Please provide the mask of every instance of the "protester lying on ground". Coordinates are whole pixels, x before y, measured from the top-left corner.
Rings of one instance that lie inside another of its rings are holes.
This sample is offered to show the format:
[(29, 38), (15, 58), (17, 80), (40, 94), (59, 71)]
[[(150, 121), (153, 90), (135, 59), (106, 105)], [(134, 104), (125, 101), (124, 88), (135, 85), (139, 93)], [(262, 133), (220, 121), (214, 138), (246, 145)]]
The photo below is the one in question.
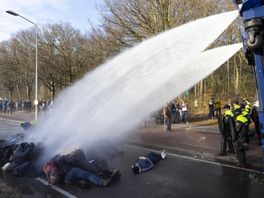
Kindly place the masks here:
[(31, 128), (32, 126), (33, 125), (29, 122), (24, 122), (20, 124), (21, 128), (25, 130)]
[(6, 138), (7, 139), (1, 139), (0, 142), (0, 164), (4, 164), (8, 162), (16, 147), (18, 143), (22, 141), (24, 136), (22, 133), (17, 133), (19, 134), (16, 134)]
[(30, 121), (32, 122), (25, 121), (27, 122), (22, 122), (20, 125), (23, 130), (26, 130), (31, 128), (38, 123), (35, 121)]
[(166, 158), (166, 153), (164, 149), (160, 154), (158, 153), (150, 152), (148, 155), (139, 157), (132, 165), (132, 171), (135, 173), (133, 174), (138, 174), (149, 170), (153, 168), (154, 164), (161, 160)]
[(66, 154), (57, 155), (44, 165), (43, 171), (48, 179), (49, 184), (56, 184), (62, 182), (69, 184), (78, 184), (85, 187), (92, 183), (99, 186), (108, 186), (112, 180), (120, 176), (119, 170), (110, 171), (106, 166), (106, 162), (100, 164), (98, 160), (92, 160), (88, 161), (82, 149), (78, 149)]
[(16, 133), (18, 134), (14, 134), (10, 136), (8, 136), (4, 139), (0, 139), (0, 149), (4, 148), (8, 146), (16, 144), (22, 141), (24, 137), (23, 133)]
[(7, 144), (7, 141), (3, 140), (0, 140), (1, 144), (0, 142), (0, 161), (1, 165), (3, 164), (7, 164), (5, 163), (9, 162), (9, 159), (13, 153), (17, 145), (15, 144)]
[(6, 171), (11, 173), (12, 175), (17, 176), (21, 176), (29, 172), (29, 170), (32, 171), (34, 167), (32, 161), (36, 156), (35, 153), (35, 147), (34, 143), (24, 143), (26, 142), (19, 144), (15, 144), (13, 153), (10, 155), (9, 160), (2, 168), (3, 171)]

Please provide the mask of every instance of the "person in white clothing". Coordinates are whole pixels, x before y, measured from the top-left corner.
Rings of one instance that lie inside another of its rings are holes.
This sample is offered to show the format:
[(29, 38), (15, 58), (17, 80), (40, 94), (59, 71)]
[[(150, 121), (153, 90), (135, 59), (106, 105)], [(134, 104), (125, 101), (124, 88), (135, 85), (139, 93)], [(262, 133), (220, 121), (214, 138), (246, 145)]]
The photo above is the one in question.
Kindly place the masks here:
[(182, 121), (187, 124), (188, 124), (188, 109), (187, 102), (186, 104), (183, 100), (182, 102)]

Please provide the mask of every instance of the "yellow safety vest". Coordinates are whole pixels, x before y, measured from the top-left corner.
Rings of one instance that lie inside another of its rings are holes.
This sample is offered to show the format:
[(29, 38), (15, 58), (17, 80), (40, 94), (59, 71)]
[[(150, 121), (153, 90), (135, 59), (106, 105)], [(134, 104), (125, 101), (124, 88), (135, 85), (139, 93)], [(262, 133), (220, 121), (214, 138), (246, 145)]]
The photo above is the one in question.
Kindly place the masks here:
[(247, 110), (245, 110), (242, 112), (242, 116), (244, 116), (244, 117), (248, 115), (249, 114)]
[(241, 108), (240, 107), (240, 105), (235, 104), (233, 107), (234, 110), (237, 109)]
[(240, 116), (237, 116), (236, 121), (238, 121), (244, 123), (248, 122), (248, 119), (242, 115), (238, 115)]
[(234, 115), (231, 110), (227, 110), (224, 112), (224, 116), (225, 116), (229, 115), (231, 118), (235, 116)]
[(252, 106), (251, 105), (251, 103), (246, 100), (246, 105)]

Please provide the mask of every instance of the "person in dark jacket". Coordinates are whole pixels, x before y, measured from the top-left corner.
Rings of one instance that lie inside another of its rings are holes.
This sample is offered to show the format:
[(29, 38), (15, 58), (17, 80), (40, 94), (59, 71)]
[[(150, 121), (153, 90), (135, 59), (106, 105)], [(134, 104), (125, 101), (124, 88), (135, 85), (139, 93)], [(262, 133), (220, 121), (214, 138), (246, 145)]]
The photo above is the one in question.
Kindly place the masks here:
[(241, 165), (246, 165), (246, 150), (248, 150), (248, 145), (247, 141), (248, 135), (247, 137), (248, 131), (248, 127), (249, 127), (248, 123), (248, 119), (241, 114), (236, 117), (236, 132), (234, 142), (235, 148), (236, 154), (237, 152), (237, 157)]
[(257, 135), (259, 144), (261, 145), (261, 133), (259, 119), (257, 108), (259, 107), (259, 105), (258, 101), (254, 103), (251, 113), (251, 118), (254, 123), (255, 127), (255, 132)]
[(3, 172), (4, 171), (12, 172), (10, 173), (15, 176), (20, 176), (28, 172), (29, 169), (33, 167), (33, 164), (30, 162), (34, 159), (35, 155), (35, 147), (34, 143), (28, 143), (24, 142), (20, 144), (18, 144), (16, 145), (12, 154), (9, 159), (9, 160), (2, 168)]
[(8, 141), (4, 140), (0, 140), (0, 162), (1, 164), (5, 164), (9, 162), (9, 159), (13, 153), (17, 146), (16, 144), (10, 144)]
[(132, 171), (135, 173), (133, 174), (138, 174), (152, 169), (154, 166), (154, 164), (161, 160), (166, 158), (166, 153), (164, 149), (160, 154), (158, 153), (150, 152), (148, 155), (139, 157), (137, 159), (132, 165)]
[(242, 113), (242, 110), (239, 104), (239, 101), (234, 101), (232, 104), (232, 112), (234, 115), (234, 119), (236, 119), (236, 117)]
[(226, 151), (228, 145), (229, 153), (235, 153), (234, 150), (233, 145), (233, 141), (235, 133), (235, 124), (234, 115), (230, 109), (230, 107), (229, 105), (225, 105), (224, 107), (225, 111), (222, 119), (219, 117), (218, 119), (220, 123), (219, 122), (219, 126), (221, 134), (221, 151), (219, 155), (225, 155), (227, 154)]
[(239, 105), (241, 106), (242, 113), (240, 114), (247, 119), (247, 122), (244, 124), (248, 125), (248, 128), (246, 136), (246, 142), (248, 145), (250, 141), (250, 137), (252, 137), (252, 134), (248, 133), (250, 132), (249, 130), (249, 126), (251, 122), (251, 116), (249, 112), (250, 112), (250, 109), (245, 107), (247, 106), (243, 104)]
[(211, 98), (208, 104), (209, 112), (209, 116), (208, 114), (209, 118), (210, 119), (214, 119), (215, 105), (214, 98)]
[(0, 162), (1, 164), (5, 164), (10, 161), (9, 160), (10, 158), (13, 154), (18, 145), (17, 143), (22, 141), (22, 140), (24, 137), (23, 133), (18, 133), (14, 135), (9, 136), (11, 137), (6, 137), (6, 139), (1, 139), (0, 142)]
[(31, 123), (26, 121), (27, 122), (22, 122), (20, 125), (23, 130), (26, 130), (32, 127), (32, 124)]
[[(50, 184), (55, 184), (63, 181), (68, 184), (74, 183), (75, 184), (79, 184), (82, 186), (86, 186), (90, 183), (100, 186), (108, 186), (112, 180), (120, 175), (119, 171), (117, 170), (110, 171), (106, 166), (96, 164), (93, 160), (88, 161), (85, 156), (83, 150), (79, 149), (73, 151), (68, 154), (62, 155), (57, 155), (51, 159), (48, 163), (45, 164), (43, 170), (47, 177)], [(107, 178), (104, 178), (103, 174), (106, 172), (110, 173)]]
[(15, 102), (13, 98), (9, 103), (8, 105), (10, 109), (10, 112), (8, 113), (12, 114), (15, 110)]

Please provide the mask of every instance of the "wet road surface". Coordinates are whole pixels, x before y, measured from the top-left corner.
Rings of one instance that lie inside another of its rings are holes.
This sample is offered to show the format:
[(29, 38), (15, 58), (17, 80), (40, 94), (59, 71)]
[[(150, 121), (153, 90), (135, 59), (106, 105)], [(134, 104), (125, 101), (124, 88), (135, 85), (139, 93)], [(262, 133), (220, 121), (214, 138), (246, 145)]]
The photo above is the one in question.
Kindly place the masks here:
[(11, 135), (15, 134), (16, 133), (22, 132), (22, 130), (19, 126), (19, 125), (12, 122), (8, 122), (6, 121), (0, 120), (0, 134), (1, 138)]
[(123, 156), (119, 156), (113, 159), (112, 166), (121, 170), (122, 176), (119, 181), (106, 188), (92, 186), (87, 192), (82, 191), (78, 192), (70, 191), (78, 197), (102, 197), (121, 198), (125, 197), (129, 198), (140, 197), (150, 197), (154, 198), (169, 197), (175, 198), (176, 197), (193, 198), (197, 197), (212, 198), (235, 197), (256, 198), (264, 196), (264, 186), (255, 174), (223, 167), (217, 166), (213, 164), (209, 164), (180, 158), (169, 155), (166, 160), (161, 161), (155, 166), (153, 170), (138, 175), (134, 175), (131, 170), (130, 166), (137, 157), (148, 153), (144, 148), (125, 146), (125, 152)]
[[(198, 197), (209, 198), (237, 197), (242, 198), (259, 198), (264, 196), (264, 187), (263, 180), (260, 179), (257, 174), (253, 173), (220, 166), (204, 162), (201, 162), (190, 159), (184, 159), (173, 154), (169, 154), (167, 159), (163, 160), (156, 164), (153, 170), (135, 176), (131, 170), (131, 165), (137, 157), (147, 154), (148, 150), (147, 148), (128, 145), (123, 145), (124, 154), (115, 156), (108, 159), (110, 167), (120, 169), (122, 175), (119, 181), (114, 182), (108, 187), (99, 187), (91, 185), (89, 189), (83, 189), (76, 186), (60, 185), (59, 187), (69, 193), (76, 197), (103, 198), (145, 198), (149, 197), (154, 198), (178, 198), (194, 198)], [(50, 188), (33, 178), (15, 178), (9, 175), (5, 175), (1, 174), (2, 180), (6, 183), (20, 192), (25, 197), (65, 197), (64, 195)], [(0, 123), (0, 130), (8, 128), (6, 124)]]

